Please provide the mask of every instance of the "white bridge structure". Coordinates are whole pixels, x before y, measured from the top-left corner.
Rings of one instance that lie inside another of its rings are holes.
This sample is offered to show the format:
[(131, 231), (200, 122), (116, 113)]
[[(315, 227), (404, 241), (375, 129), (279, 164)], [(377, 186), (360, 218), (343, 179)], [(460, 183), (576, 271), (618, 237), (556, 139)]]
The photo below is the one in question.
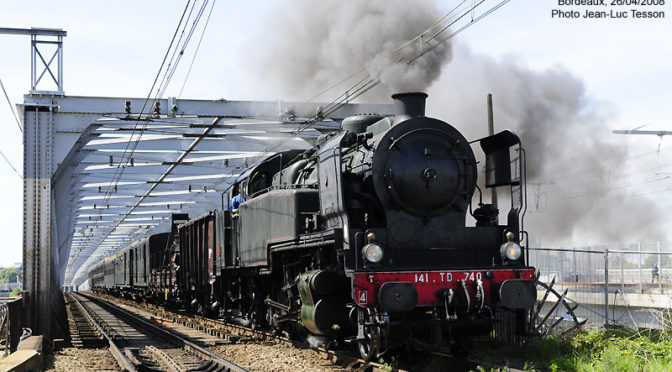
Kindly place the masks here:
[[(19, 106), (24, 135), (24, 261), (23, 324), (35, 333), (57, 338), (67, 327), (61, 291), (77, 287), (86, 281), (88, 268), (137, 239), (168, 230), (172, 213), (180, 212), (195, 217), (214, 209), (226, 207), (225, 193), (242, 171), (275, 152), (289, 149), (308, 148), (319, 135), (339, 129), (340, 121), (347, 116), (363, 113), (392, 114), (392, 105), (314, 103), (230, 101), (225, 99), (207, 100), (189, 100), (68, 96), (63, 91), (62, 60), (62, 38), (67, 35), (64, 30), (34, 29), (0, 29), (0, 33), (31, 35), (33, 51), (31, 89)], [(55, 55), (48, 62), (38, 50), (44, 37), (56, 38), (48, 43), (58, 46)], [(44, 76), (52, 78), (50, 90), (38, 90)], [(58, 62), (56, 72), (50, 64)], [(40, 74), (37, 66), (45, 68)]]

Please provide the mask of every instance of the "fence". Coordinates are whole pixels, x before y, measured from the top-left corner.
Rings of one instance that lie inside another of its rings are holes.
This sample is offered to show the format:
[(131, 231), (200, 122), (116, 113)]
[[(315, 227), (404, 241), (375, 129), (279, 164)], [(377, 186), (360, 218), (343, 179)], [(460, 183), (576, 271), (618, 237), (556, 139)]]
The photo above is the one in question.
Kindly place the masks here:
[[(652, 328), (660, 328), (664, 325), (661, 316), (672, 307), (672, 243), (657, 243), (641, 243), (617, 247), (584, 247), (568, 249), (542, 248), (530, 248), (530, 264), (537, 268), (540, 280), (549, 283), (555, 278), (554, 288), (561, 294), (567, 289), (566, 300), (579, 304), (576, 314), (594, 324), (618, 324), (633, 328), (643, 327)], [(556, 316), (567, 316), (562, 313), (564, 307), (558, 307)]]
[(0, 355), (4, 354), (5, 356), (16, 350), (18, 344), (22, 333), (21, 323), (22, 307), (22, 298), (17, 298), (19, 299), (1, 300), (0, 307)]

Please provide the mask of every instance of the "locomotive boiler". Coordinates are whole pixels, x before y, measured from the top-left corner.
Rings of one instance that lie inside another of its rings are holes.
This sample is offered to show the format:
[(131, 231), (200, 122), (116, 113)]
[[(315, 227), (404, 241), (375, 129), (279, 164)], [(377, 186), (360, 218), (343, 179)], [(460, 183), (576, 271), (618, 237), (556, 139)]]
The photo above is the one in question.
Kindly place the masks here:
[[(523, 223), (525, 204), (525, 153), (516, 134), (506, 131), (469, 143), (457, 129), (443, 121), (425, 116), (425, 93), (394, 94), (395, 116), (359, 115), (342, 120), (341, 131), (321, 137), (312, 149), (284, 151), (271, 156), (246, 171), (223, 198), (241, 204), (214, 211), (177, 227), (175, 245), (165, 250), (175, 274), (176, 282), (157, 291), (185, 306), (212, 316), (225, 317), (244, 325), (267, 327), (295, 336), (317, 335), (328, 341), (356, 344), (363, 357), (371, 359), (399, 344), (423, 350), (436, 350), (447, 344), (459, 352), (465, 337), (490, 332), (497, 312), (515, 313), (515, 329), (525, 332), (526, 312), (536, 300), (535, 270), (527, 264)], [(500, 222), (498, 206), (482, 203), (481, 187), (506, 190), (510, 206)], [(480, 166), (472, 149), (479, 147), (483, 155)], [(485, 173), (478, 187), (479, 166)]]

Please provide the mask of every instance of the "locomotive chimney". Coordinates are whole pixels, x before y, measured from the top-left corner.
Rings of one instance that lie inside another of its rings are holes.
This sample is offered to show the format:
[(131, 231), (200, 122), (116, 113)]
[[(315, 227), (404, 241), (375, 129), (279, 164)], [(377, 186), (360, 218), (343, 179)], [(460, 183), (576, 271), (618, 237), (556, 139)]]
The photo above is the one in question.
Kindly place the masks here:
[(401, 93), (393, 94), (392, 97), (394, 99), (395, 113), (395, 117), (394, 124), (413, 118), (425, 116), (425, 106), (428, 95), (423, 92), (407, 92), (405, 93)]

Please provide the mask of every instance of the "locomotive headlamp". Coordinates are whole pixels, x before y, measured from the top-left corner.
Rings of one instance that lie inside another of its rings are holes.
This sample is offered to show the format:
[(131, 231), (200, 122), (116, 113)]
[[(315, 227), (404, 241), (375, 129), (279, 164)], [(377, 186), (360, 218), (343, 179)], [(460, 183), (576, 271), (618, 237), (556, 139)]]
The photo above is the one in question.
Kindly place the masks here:
[(506, 233), (505, 236), (507, 240), (508, 241), (510, 242), (514, 240), (515, 236), (516, 235), (512, 232), (510, 231)]
[(512, 261), (519, 259), (521, 255), (522, 251), (522, 250), (520, 246), (514, 242), (511, 241), (504, 244), (500, 247), (500, 251), (501, 255)]
[(381, 261), (383, 257), (383, 250), (380, 245), (373, 243), (365, 245), (362, 251), (363, 257), (368, 261), (372, 263), (377, 263)]

